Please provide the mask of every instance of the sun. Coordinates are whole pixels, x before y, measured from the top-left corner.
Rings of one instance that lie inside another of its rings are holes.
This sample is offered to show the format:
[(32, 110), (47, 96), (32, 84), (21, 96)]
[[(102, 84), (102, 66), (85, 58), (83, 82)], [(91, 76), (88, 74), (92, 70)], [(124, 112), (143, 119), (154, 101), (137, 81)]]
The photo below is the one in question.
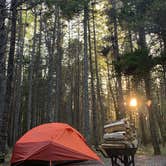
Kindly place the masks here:
[(136, 107), (137, 106), (137, 102), (136, 98), (131, 98), (130, 101), (129, 105), (132, 107)]

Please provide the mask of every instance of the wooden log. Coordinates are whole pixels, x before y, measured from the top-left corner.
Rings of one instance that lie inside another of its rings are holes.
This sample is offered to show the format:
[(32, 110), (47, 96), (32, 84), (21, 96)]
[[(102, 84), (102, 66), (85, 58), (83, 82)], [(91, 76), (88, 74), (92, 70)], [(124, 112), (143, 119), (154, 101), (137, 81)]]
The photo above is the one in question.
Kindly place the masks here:
[(129, 140), (108, 140), (104, 141), (104, 144), (123, 144), (127, 146), (125, 147), (133, 148), (137, 148), (138, 146), (138, 141), (139, 140), (135, 139), (131, 141)]
[(103, 144), (101, 145), (103, 149), (108, 148), (119, 148), (123, 149), (127, 147), (126, 146), (125, 144), (118, 143), (120, 144)]
[(122, 132), (118, 132), (108, 133), (104, 134), (104, 139), (124, 139), (126, 136), (126, 132), (124, 131), (120, 131)]
[(104, 129), (107, 128), (113, 127), (116, 126), (129, 126), (129, 122), (125, 119), (122, 119), (122, 120), (111, 123), (110, 123), (106, 125), (104, 125)]
[(116, 132), (129, 130), (129, 127), (122, 124), (114, 126), (110, 127), (112, 126), (105, 128), (104, 127), (104, 132), (107, 133), (109, 133)]
[(105, 133), (103, 138), (106, 139), (112, 139), (110, 138), (117, 139), (115, 138), (119, 139), (122, 139), (126, 137), (126, 138), (135, 137), (137, 136), (135, 132), (128, 132), (123, 131), (119, 132), (115, 132), (109, 133)]

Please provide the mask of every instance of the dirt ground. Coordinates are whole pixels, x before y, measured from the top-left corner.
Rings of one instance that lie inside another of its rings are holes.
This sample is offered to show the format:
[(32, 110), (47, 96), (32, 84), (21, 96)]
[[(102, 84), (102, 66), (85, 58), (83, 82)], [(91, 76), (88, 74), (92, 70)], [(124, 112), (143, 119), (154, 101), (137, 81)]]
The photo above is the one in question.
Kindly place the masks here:
[[(140, 156), (136, 156), (135, 159), (135, 166), (166, 166), (166, 156), (152, 156), (142, 155), (138, 155)], [(65, 166), (101, 166), (103, 165), (97, 162), (93, 162), (87, 161), (89, 162), (79, 163), (71, 164)], [(111, 166), (111, 162), (110, 159), (104, 158), (102, 158), (103, 163), (104, 162), (103, 166), (104, 165), (105, 166)], [(7, 161), (3, 164), (0, 164), (0, 166), (10, 166), (9, 161)]]
[[(136, 156), (135, 159), (135, 166), (166, 166), (166, 156), (153, 156), (139, 155), (140, 156)], [(111, 166), (111, 163), (109, 159), (108, 158), (106, 162), (105, 160), (105, 166)]]
[[(135, 159), (135, 166), (166, 166), (166, 156), (154, 156), (138, 155), (140, 156), (136, 156)], [(77, 164), (67, 165), (70, 166), (85, 166), (83, 165), (87, 166), (85, 165), (90, 166), (100, 166), (102, 165), (94, 162), (87, 162), (83, 164)], [(111, 166), (111, 162), (110, 159), (103, 158), (104, 166)]]
[(136, 156), (135, 160), (136, 164), (136, 166), (166, 166), (166, 156), (148, 156), (143, 155), (139, 156)]

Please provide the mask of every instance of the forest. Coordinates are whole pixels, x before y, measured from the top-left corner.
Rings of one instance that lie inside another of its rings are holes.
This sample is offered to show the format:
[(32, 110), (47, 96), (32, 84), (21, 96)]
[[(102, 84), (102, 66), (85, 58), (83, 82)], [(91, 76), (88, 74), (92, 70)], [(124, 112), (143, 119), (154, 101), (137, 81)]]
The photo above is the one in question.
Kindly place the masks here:
[(3, 157), (12, 149), (17, 140), (26, 132), (38, 125), (51, 122), (59, 122), (69, 124), (83, 134), (89, 144), (97, 149), (103, 140), (104, 129), (104, 125), (126, 118), (134, 122), (137, 132), (139, 147), (151, 147), (154, 155), (166, 154), (164, 151), (166, 140), (166, 0), (32, 0), (0, 0), (0, 156)]

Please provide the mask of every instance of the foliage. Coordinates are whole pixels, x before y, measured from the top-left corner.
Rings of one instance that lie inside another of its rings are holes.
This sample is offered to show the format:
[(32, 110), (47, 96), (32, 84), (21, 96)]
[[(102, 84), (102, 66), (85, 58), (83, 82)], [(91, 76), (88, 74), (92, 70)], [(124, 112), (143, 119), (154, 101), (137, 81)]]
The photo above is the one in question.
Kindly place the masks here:
[[(148, 11), (147, 12), (147, 17), (148, 17), (151, 24), (153, 24), (154, 27), (158, 29), (157, 30), (162, 31), (166, 31), (166, 19), (165, 15), (166, 11), (166, 1), (164, 0), (159, 0), (157, 1), (153, 0), (150, 6), (150, 10)], [(156, 30), (154, 31), (157, 32)]]
[[(88, 103), (90, 107), (90, 112), (92, 116), (93, 96), (96, 101), (96, 111), (98, 115), (97, 125), (101, 127), (101, 119), (107, 119), (112, 120), (116, 113), (122, 100), (118, 99), (121, 92), (125, 99), (126, 95), (136, 92), (138, 98), (141, 103), (145, 103), (145, 87), (142, 79), (151, 74), (150, 80), (154, 80), (148, 89), (153, 89), (152, 96), (155, 103), (161, 104), (156, 106), (156, 110), (161, 113), (161, 117), (165, 112), (165, 107), (166, 83), (165, 73), (166, 57), (166, 0), (134, 0), (92, 1), (90, 6), (90, 0), (36, 0), (32, 1), (28, 0), (21, 0), (18, 7), (16, 33), (16, 49), (14, 52), (15, 65), (13, 69), (14, 77), (12, 81), (13, 87), (11, 97), (11, 107), (8, 113), (10, 117), (8, 126), (9, 130), (9, 141), (14, 138), (21, 135), (26, 131), (28, 118), (27, 117), (28, 107), (31, 106), (32, 122), (32, 126), (49, 121), (48, 113), (55, 119), (59, 116), (60, 121), (70, 123), (83, 132), (84, 124), (88, 124), (84, 120), (86, 114), (83, 113), (84, 106), (83, 91), (84, 80), (83, 75), (87, 67), (83, 65), (84, 37), (84, 30), (83, 11), (89, 7), (89, 34), (91, 43), (88, 43), (92, 53), (92, 67), (94, 74), (94, 79), (89, 81), (92, 77), (87, 77), (88, 81), (87, 90), (89, 94)], [(6, 31), (10, 34), (13, 28), (11, 23), (12, 19), (7, 18), (12, 15), (12, 10), (8, 10), (6, 17)], [(4, 54), (7, 58), (3, 59), (8, 65), (8, 51), (12, 46), (10, 43), (11, 35), (8, 35), (7, 49)], [(99, 110), (103, 102), (103, 112), (107, 112), (105, 118)], [(138, 110), (145, 113), (144, 120), (148, 113), (145, 107)], [(111, 66), (112, 59), (116, 59), (115, 68)], [(118, 56), (115, 57), (115, 49), (118, 49)], [(94, 92), (91, 91), (92, 82), (94, 85)], [(0, 89), (0, 105), (2, 97), (4, 103)], [(150, 49), (139, 49), (133, 50), (138, 47)], [(161, 121), (159, 114), (156, 121)], [(150, 51), (153, 55), (156, 53), (155, 57), (150, 56)], [(90, 76), (90, 71), (87, 70), (87, 76)], [(60, 108), (59, 115), (55, 112)], [(0, 77), (0, 84), (4, 81)], [(92, 129), (93, 118), (90, 123)], [(73, 17), (80, 14), (82, 17)], [(0, 18), (1, 25), (4, 19)], [(5, 33), (0, 29), (0, 34)], [(150, 133), (145, 133), (148, 138)], [(5, 48), (1, 48), (1, 54)], [(101, 55), (95, 59), (95, 55)], [(1, 131), (0, 141), (3, 135)], [(1, 69), (0, 75), (4, 74)], [(101, 92), (101, 99), (98, 97)], [(120, 87), (122, 82), (122, 92)], [(138, 91), (142, 94), (138, 96)], [(102, 136), (99, 131), (97, 134)], [(149, 128), (147, 123), (145, 127)], [(140, 40), (145, 38), (146, 41)], [(7, 79), (7, 71), (5, 76)], [(35, 44), (32, 43), (35, 39)], [(141, 152), (145, 150), (140, 149)], [(37, 22), (35, 23), (35, 17)]]
[(166, 53), (162, 52), (160, 55), (160, 56), (154, 58), (155, 64), (166, 65)]
[(60, 7), (62, 14), (65, 18), (70, 19), (74, 16), (73, 15), (77, 14), (81, 11), (83, 10), (85, 3), (88, 3), (88, 1), (86, 0), (87, 1), (83, 0), (85, 1), (81, 0), (55, 0), (57, 1), (53, 0), (50, 0), (46, 1), (46, 4), (50, 6), (53, 4), (54, 4)]
[(118, 14), (119, 21), (121, 25), (125, 28), (131, 29), (137, 31), (139, 27), (146, 27), (148, 31), (153, 32), (151, 33), (156, 33), (165, 31), (166, 27), (166, 19), (165, 15), (166, 11), (166, 1), (164, 0), (158, 0), (160, 1), (152, 0), (134, 0), (136, 1), (130, 0), (124, 0), (123, 3), (121, 10)]
[(123, 8), (122, 6), (121, 11), (118, 15), (121, 25), (125, 26), (126, 28), (126, 26), (131, 29), (136, 29), (140, 27), (138, 26), (142, 26), (144, 25), (146, 20), (146, 16), (145, 15), (147, 10), (149, 10), (149, 5), (151, 1), (152, 0), (143, 1), (145, 0), (135, 0), (137, 1), (129, 0), (124, 0), (123, 3)]
[(142, 76), (146, 74), (152, 68), (154, 64), (154, 62), (151, 56), (147, 56), (149, 55), (149, 50), (145, 49), (144, 50), (140, 49), (138, 49), (133, 52), (130, 52), (123, 55), (120, 59), (115, 65), (120, 71), (126, 75), (133, 75)]

